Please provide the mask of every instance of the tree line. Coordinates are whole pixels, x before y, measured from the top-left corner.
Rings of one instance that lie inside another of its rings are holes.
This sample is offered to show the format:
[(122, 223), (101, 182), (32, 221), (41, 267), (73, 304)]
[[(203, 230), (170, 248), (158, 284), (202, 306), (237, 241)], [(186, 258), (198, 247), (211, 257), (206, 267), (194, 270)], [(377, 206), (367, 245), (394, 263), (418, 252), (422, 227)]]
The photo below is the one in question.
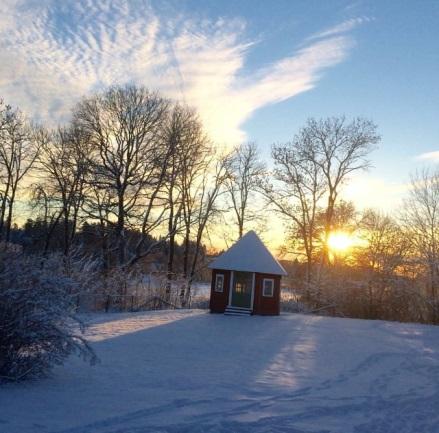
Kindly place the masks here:
[[(138, 86), (115, 86), (82, 99), (73, 109), (68, 123), (53, 130), (32, 123), (18, 110), (0, 102), (0, 238), (4, 245), (21, 244), (25, 251), (41, 256), (41, 264), (55, 251), (61, 256), (65, 274), (85, 276), (77, 268), (87, 262), (89, 271), (93, 266), (95, 290), (99, 292), (115, 291), (122, 295), (127, 293), (130, 278), (146, 264), (158, 263), (164, 277), (164, 297), (169, 300), (178, 280), (178, 304), (189, 306), (193, 281), (201, 278), (208, 259), (206, 240), (221, 233), (225, 245), (239, 238), (250, 228), (258, 227), (270, 235), (271, 215), (277, 214), (284, 227), (282, 242), (290, 273), (288, 284), (300, 295), (301, 302), (312, 308), (326, 308), (334, 314), (362, 317), (435, 322), (439, 320), (437, 293), (439, 283), (437, 210), (439, 203), (438, 172), (424, 171), (414, 175), (403, 208), (395, 215), (386, 215), (373, 210), (357, 211), (352, 204), (342, 201), (342, 189), (353, 173), (367, 169), (370, 165), (369, 156), (380, 140), (377, 126), (369, 119), (337, 117), (310, 120), (287, 142), (272, 145), (271, 162), (263, 161), (255, 143), (245, 143), (232, 149), (222, 148), (205, 131), (196, 110), (163, 97), (157, 92)], [(330, 250), (329, 237), (338, 230), (352, 233), (363, 240), (345, 256)], [(32, 208), (32, 218), (14, 229), (14, 218), (26, 206)]]
[(62, 253), (67, 273), (80, 234), (85, 225), (92, 228), (96, 246), (99, 246), (99, 262), (104, 275), (114, 268), (126, 271), (133, 269), (140, 261), (165, 244), (168, 252), (166, 268), (169, 281), (173, 278), (176, 237), (182, 238), (183, 260), (181, 272), (188, 283), (180, 289), (184, 304), (190, 296), (190, 285), (198, 270), (200, 257), (203, 253), (203, 237), (210, 221), (217, 212), (216, 203), (226, 176), (229, 156), (217, 150), (205, 133), (196, 112), (187, 106), (167, 100), (157, 93), (142, 87), (115, 87), (83, 99), (73, 110), (70, 123), (53, 130), (30, 124), (20, 111), (2, 103), (1, 107), (0, 164), (1, 186), (0, 237), (6, 244), (11, 241), (12, 215), (17, 206), (16, 199), (19, 185), (25, 193), (25, 200), (32, 208), (33, 221), (26, 222), (28, 227), (39, 223), (40, 253), (45, 257), (57, 246)]

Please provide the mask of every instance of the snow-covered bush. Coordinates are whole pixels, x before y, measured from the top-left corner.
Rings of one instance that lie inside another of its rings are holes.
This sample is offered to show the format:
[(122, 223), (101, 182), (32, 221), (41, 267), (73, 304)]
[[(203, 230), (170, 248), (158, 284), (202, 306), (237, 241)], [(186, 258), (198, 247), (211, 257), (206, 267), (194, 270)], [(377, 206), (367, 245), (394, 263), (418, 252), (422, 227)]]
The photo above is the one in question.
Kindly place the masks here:
[(0, 252), (0, 380), (19, 380), (31, 377), (38, 377), (47, 374), (52, 367), (62, 363), (71, 353), (76, 353), (92, 363), (96, 360), (95, 354), (82, 336), (83, 325), (74, 314), (74, 306), (71, 295), (75, 287), (74, 281), (64, 275), (62, 262), (56, 255), (46, 259), (25, 256), (19, 252), (9, 248)]

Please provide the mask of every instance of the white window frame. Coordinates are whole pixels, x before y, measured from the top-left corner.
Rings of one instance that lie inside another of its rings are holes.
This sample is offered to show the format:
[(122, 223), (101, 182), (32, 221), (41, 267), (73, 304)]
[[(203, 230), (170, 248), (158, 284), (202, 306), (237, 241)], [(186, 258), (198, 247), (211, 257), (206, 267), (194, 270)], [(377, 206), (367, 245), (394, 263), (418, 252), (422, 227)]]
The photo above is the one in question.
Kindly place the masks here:
[[(214, 291), (219, 293), (223, 293), (224, 291), (224, 283), (225, 277), (224, 279), (224, 274), (217, 273), (215, 277), (215, 284)], [(218, 290), (218, 283), (219, 277), (222, 279), (221, 290)]]
[[(274, 283), (274, 279), (270, 278), (265, 278), (263, 279), (262, 292), (262, 296), (265, 297), (274, 297), (274, 290), (275, 286)], [(267, 282), (271, 282), (271, 294), (266, 294), (265, 287), (265, 283)]]

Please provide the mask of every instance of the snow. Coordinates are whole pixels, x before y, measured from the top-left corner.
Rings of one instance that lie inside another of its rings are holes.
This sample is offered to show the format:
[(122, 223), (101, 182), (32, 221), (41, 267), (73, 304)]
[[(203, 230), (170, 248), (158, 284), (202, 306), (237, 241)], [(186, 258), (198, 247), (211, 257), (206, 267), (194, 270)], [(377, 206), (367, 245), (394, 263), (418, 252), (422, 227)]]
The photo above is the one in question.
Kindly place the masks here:
[(439, 432), (439, 328), (432, 326), (332, 318), (294, 314), (284, 314), (278, 317), (238, 317), (210, 314), (200, 310), (177, 310), (142, 313), (102, 314), (88, 316), (92, 322), (88, 335), (101, 361), (97, 366), (89, 366), (74, 358), (55, 370), (51, 378), (34, 382), (4, 385), (0, 390), (0, 433), (48, 432), (81, 433), (208, 432), (259, 432), (410, 433)]
[(282, 266), (273, 256), (254, 231), (249, 231), (229, 249), (210, 263), (208, 268), (215, 269), (230, 270), (246, 272), (254, 272), (278, 275), (288, 275)]

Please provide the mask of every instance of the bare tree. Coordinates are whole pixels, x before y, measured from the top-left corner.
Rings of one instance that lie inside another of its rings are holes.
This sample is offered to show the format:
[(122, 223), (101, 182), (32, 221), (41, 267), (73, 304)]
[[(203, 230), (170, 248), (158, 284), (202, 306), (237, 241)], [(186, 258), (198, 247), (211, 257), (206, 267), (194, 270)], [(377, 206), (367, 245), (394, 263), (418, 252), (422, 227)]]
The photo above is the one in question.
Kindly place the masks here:
[(407, 256), (410, 251), (409, 239), (403, 235), (402, 230), (397, 221), (390, 216), (381, 213), (371, 209), (365, 211), (359, 224), (359, 228), (364, 242), (358, 249), (358, 253), (356, 256), (357, 264), (363, 267), (368, 267), (383, 274), (391, 274), (402, 264), (403, 258)]
[(420, 264), (425, 270), (428, 290), (431, 301), (432, 315), (432, 320), (436, 322), (439, 318), (439, 305), (438, 301), (439, 279), (439, 171), (425, 169), (412, 176), (411, 185), (407, 199), (405, 200), (402, 215), (402, 220), (408, 237), (411, 241), (417, 255), (420, 260)]
[(0, 212), (0, 239), (4, 236), (5, 241), (9, 243), (12, 222), (13, 212), (19, 186), (32, 167), (38, 154), (38, 147), (35, 140), (35, 134), (36, 128), (32, 127), (26, 119), (24, 115), (18, 110), (13, 110), (12, 107), (5, 105), (0, 101), (0, 173), (2, 188), (0, 196), (1, 197)]
[(242, 144), (234, 149), (228, 169), (228, 177), (226, 182), (226, 186), (232, 203), (232, 209), (238, 230), (238, 239), (242, 238), (245, 225), (250, 222), (260, 219), (261, 213), (259, 209), (255, 209), (254, 202), (254, 193), (257, 191), (258, 181), (265, 170), (264, 165), (259, 161), (258, 154), (258, 149), (255, 143)]
[(87, 221), (96, 222), (95, 231), (100, 244), (102, 270), (104, 279), (104, 285), (106, 285), (106, 281), (111, 264), (111, 238), (113, 231), (113, 223), (111, 217), (110, 211), (115, 200), (113, 196), (114, 191), (106, 189), (100, 187), (96, 179), (92, 177), (96, 173), (90, 173), (87, 177), (85, 188), (84, 199), (82, 209), (85, 214)]
[(104, 202), (108, 207), (105, 211), (109, 216), (108, 224), (114, 223), (118, 262), (122, 267), (127, 263), (125, 230), (128, 224), (138, 224), (141, 220), (142, 232), (148, 224), (144, 218), (149, 218), (158, 185), (162, 184), (165, 174), (164, 168), (169, 153), (163, 141), (163, 123), (169, 106), (166, 100), (142, 87), (127, 86), (125, 87), (114, 87), (102, 93), (82, 101), (76, 108), (74, 114), (75, 125), (83, 131), (92, 149), (89, 160), (92, 173), (91, 179), (95, 188), (106, 190), (113, 200)]
[(197, 176), (192, 182), (192, 188), (185, 193), (187, 193), (186, 200), (190, 203), (186, 210), (187, 213), (185, 217), (190, 223), (191, 231), (193, 234), (192, 242), (193, 248), (186, 274), (186, 284), (181, 293), (182, 305), (185, 306), (189, 304), (191, 293), (191, 287), (200, 265), (199, 262), (202, 246), (203, 237), (209, 224), (217, 214), (223, 211), (218, 204), (218, 197), (225, 192), (224, 185), (228, 176), (227, 171), (227, 167), (229, 163), (229, 155), (219, 157), (212, 151), (208, 157), (196, 169)]
[(168, 117), (165, 128), (165, 139), (170, 150), (170, 154), (166, 178), (165, 187), (167, 191), (167, 203), (169, 208), (168, 217), (168, 226), (167, 230), (169, 234), (168, 249), (167, 277), (168, 281), (168, 295), (170, 291), (170, 282), (174, 277), (174, 263), (176, 235), (183, 222), (182, 213), (183, 212), (184, 176), (183, 170), (187, 168), (189, 161), (184, 161), (193, 151), (194, 147), (198, 145), (199, 136), (198, 132), (201, 131), (201, 126), (194, 111), (183, 105), (175, 104)]
[(370, 209), (365, 211), (359, 223), (359, 230), (363, 243), (357, 247), (353, 253), (356, 268), (364, 271), (363, 277), (368, 288), (364, 291), (367, 299), (368, 318), (381, 318), (383, 310), (398, 307), (395, 303), (397, 296), (391, 299), (389, 295), (397, 291), (401, 294), (400, 288), (401, 284), (400, 277), (405, 274), (406, 263), (411, 251), (410, 239), (406, 235), (396, 220), (389, 216)]
[[(334, 206), (332, 220), (331, 228), (332, 233), (340, 232), (347, 236), (352, 236), (358, 228), (358, 214), (353, 203), (340, 198)], [(324, 244), (325, 240), (322, 236), (326, 226), (326, 210), (324, 206), (319, 208), (316, 220), (316, 236), (319, 247), (320, 262), (325, 251)], [(349, 261), (350, 255), (342, 251), (337, 252), (333, 247), (329, 253), (329, 263), (332, 265), (343, 262)], [(320, 268), (320, 273), (324, 270)]]
[(367, 157), (381, 138), (377, 132), (377, 127), (372, 121), (360, 118), (356, 118), (351, 121), (347, 121), (345, 116), (317, 120), (311, 118), (299, 133), (300, 140), (303, 144), (304, 156), (320, 169), (325, 179), (327, 200), (325, 214), (324, 241), (324, 250), (323, 259), (328, 260), (329, 252), (327, 243), (332, 227), (335, 206), (342, 186), (353, 172), (368, 168), (370, 164)]
[[(88, 147), (81, 130), (72, 126), (68, 128), (61, 128), (57, 131), (49, 134), (42, 132), (40, 136), (40, 153), (37, 161), (38, 165), (39, 181), (35, 186), (36, 192), (35, 197), (43, 206), (45, 219), (49, 224), (47, 228), (47, 235), (44, 253), (47, 253), (51, 235), (59, 222), (62, 221), (63, 229), (63, 250), (64, 258), (68, 257), (77, 230), (79, 214), (84, 198), (84, 188), (87, 170)], [(52, 211), (49, 218), (48, 212), (49, 203)]]
[(32, 194), (29, 203), (33, 215), (36, 215), (36, 221), (41, 222), (43, 234), (41, 236), (43, 243), (42, 251), (41, 252), (43, 257), (47, 256), (53, 238), (60, 221), (62, 214), (59, 209), (59, 205), (47, 191), (44, 184), (40, 183), (32, 184)]
[[(357, 210), (356, 210), (353, 202), (341, 199), (334, 205), (332, 225), (333, 230), (337, 231), (337, 230), (350, 232), (354, 231), (357, 225)], [(326, 221), (326, 213), (324, 210), (320, 216), (321, 218), (320, 224), (323, 229)]]
[[(191, 269), (190, 261), (191, 251), (192, 235), (194, 230), (198, 231), (197, 226), (199, 222), (200, 212), (204, 195), (205, 184), (210, 178), (209, 172), (212, 168), (212, 150), (209, 145), (209, 141), (206, 135), (203, 131), (202, 124), (196, 117), (192, 117), (187, 129), (189, 144), (181, 149), (181, 168), (178, 182), (181, 195), (183, 227), (183, 277), (185, 281), (189, 280)], [(185, 288), (182, 289), (182, 296), (184, 299)], [(222, 174), (220, 173), (218, 180), (222, 179)], [(194, 248), (197, 249), (196, 243)]]
[[(375, 125), (370, 121), (358, 118), (348, 123), (344, 117), (321, 120), (310, 119), (304, 127), (295, 136), (292, 142), (282, 145), (273, 146), (272, 156), (275, 164), (271, 182), (267, 180), (261, 183), (264, 194), (276, 211), (293, 222), (293, 238), (298, 234), (299, 246), (305, 253), (307, 265), (307, 283), (311, 283), (312, 265), (315, 258), (315, 248), (317, 243), (323, 247), (321, 264), (329, 262), (328, 238), (333, 227), (335, 208), (341, 187), (352, 172), (369, 167), (367, 156), (379, 139)], [(324, 213), (323, 233), (319, 233), (322, 209)]]
[(326, 192), (324, 176), (319, 166), (313, 160), (308, 158), (308, 149), (301, 136), (296, 136), (293, 141), (284, 145), (274, 145), (272, 151), (272, 157), (275, 165), (270, 178), (261, 180), (260, 187), (263, 194), (273, 209), (285, 219), (293, 233), (292, 239), (298, 241), (298, 246), (293, 250), (297, 254), (305, 254), (307, 267), (306, 276), (308, 287), (312, 280), (313, 263), (315, 258), (315, 250), (317, 234), (317, 220), (320, 202)]

